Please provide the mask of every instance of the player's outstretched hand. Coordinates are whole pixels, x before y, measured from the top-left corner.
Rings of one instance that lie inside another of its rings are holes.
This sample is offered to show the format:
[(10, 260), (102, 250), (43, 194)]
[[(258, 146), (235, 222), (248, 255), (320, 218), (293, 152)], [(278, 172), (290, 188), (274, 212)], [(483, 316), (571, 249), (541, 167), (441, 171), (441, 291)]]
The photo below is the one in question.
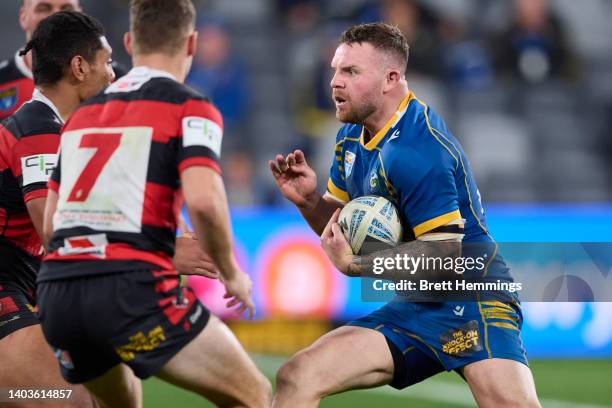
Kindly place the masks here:
[(197, 239), (193, 233), (185, 233), (176, 239), (176, 245), (175, 254), (173, 258), (173, 263), (175, 268), (179, 273), (187, 275), (199, 275), (214, 279), (218, 279), (220, 275), (219, 271), (214, 262), (200, 247)]
[(349, 266), (353, 259), (353, 252), (341, 229), (340, 225), (337, 223), (341, 209), (339, 207), (333, 214), (321, 235), (321, 245), (330, 260), (339, 271), (346, 275), (349, 275)]
[(229, 300), (226, 305), (226, 307), (231, 308), (237, 305), (240, 305), (235, 309), (236, 315), (241, 315), (244, 311), (248, 310), (248, 317), (251, 318), (254, 316), (255, 308), (251, 297), (252, 283), (248, 275), (239, 269), (233, 275), (232, 279), (226, 280), (224, 282), (226, 292), (224, 298)]
[(306, 208), (315, 206), (318, 200), (317, 193), (317, 178), (315, 173), (306, 161), (304, 154), (301, 150), (296, 150), (285, 157), (279, 154), (275, 156), (275, 160), (270, 160), (268, 163), (277, 185), (284, 197), (299, 207)]

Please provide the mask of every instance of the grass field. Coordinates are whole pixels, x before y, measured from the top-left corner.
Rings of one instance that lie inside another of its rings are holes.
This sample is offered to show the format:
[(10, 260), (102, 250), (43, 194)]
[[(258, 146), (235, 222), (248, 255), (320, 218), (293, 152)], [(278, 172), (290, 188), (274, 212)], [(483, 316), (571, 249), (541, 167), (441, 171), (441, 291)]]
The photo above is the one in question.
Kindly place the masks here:
[[(612, 360), (534, 360), (531, 364), (541, 402), (544, 408), (612, 408)], [(456, 374), (445, 373), (402, 391), (397, 391), (389, 387), (383, 387), (375, 390), (355, 391), (327, 398), (322, 402), (321, 407), (355, 408), (360, 407), (388, 408), (403, 407), (437, 408), (448, 407), (474, 407), (475, 403), (466, 385)], [(194, 394), (177, 389), (173, 386), (156, 379), (151, 379), (144, 382), (144, 408), (157, 408), (168, 407), (177, 408), (208, 407), (212, 406)], [(256, 363), (269, 378), (273, 379), (276, 371), (285, 359), (279, 357), (255, 356)]]

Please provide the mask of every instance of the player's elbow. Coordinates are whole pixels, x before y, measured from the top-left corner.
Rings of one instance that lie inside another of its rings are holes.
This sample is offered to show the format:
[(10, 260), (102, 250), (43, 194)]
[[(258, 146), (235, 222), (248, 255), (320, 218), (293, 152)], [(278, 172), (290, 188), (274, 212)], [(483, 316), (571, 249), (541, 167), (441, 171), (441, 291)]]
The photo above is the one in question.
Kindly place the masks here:
[(186, 205), (190, 215), (204, 221), (208, 224), (213, 224), (218, 220), (226, 216), (227, 208), (227, 204), (224, 197), (219, 194), (209, 193), (207, 194), (196, 194), (189, 198), (185, 197)]

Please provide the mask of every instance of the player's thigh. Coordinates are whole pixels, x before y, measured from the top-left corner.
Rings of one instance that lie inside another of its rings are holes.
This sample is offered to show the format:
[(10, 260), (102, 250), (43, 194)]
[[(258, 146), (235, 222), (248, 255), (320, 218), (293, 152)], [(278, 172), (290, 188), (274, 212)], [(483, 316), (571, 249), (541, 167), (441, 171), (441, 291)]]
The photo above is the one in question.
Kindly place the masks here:
[(510, 407), (539, 407), (534, 381), (529, 367), (517, 361), (507, 359), (493, 358), (472, 363), (464, 367), (462, 372), (480, 408), (497, 407), (503, 408)]
[(123, 364), (118, 364), (102, 375), (85, 383), (85, 387), (95, 396), (97, 400), (103, 408), (112, 408), (116, 407), (129, 408), (138, 408), (142, 407), (142, 388), (140, 379), (138, 379), (130, 368)]
[(352, 389), (369, 388), (390, 383), (393, 379), (394, 365), (392, 355), (384, 335), (377, 331), (367, 328), (352, 326), (343, 326), (324, 335), (310, 346), (294, 355), (278, 372), (278, 381), (287, 385), (295, 384), (300, 386), (314, 389), (322, 396), (328, 395)]
[[(63, 390), (72, 390), (70, 399), (66, 401), (54, 401), (56, 407), (89, 407), (93, 406), (92, 398), (83, 386), (70, 384), (63, 379), (60, 373), (59, 365), (50, 347), (45, 340), (40, 325), (38, 324), (19, 329), (0, 340), (0, 360), (1, 364), (0, 375), (0, 383), (3, 387), (14, 388), (39, 388)], [(19, 405), (11, 403), (10, 407), (24, 407), (45, 406), (49, 404), (38, 404), (26, 403)]]
[(271, 385), (267, 379), (258, 369), (228, 327), (212, 314), (205, 329), (174, 356), (156, 375), (160, 378), (183, 388), (191, 390), (204, 396), (220, 406), (264, 406), (269, 405), (269, 400), (271, 396)]

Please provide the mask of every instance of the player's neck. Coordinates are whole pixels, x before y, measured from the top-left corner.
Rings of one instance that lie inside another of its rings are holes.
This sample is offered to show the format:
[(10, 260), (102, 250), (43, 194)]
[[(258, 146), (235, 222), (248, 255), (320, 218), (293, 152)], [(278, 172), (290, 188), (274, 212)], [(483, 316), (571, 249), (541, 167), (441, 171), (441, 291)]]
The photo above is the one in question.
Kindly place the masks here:
[(186, 75), (184, 64), (184, 58), (180, 55), (173, 57), (159, 53), (161, 54), (133, 55), (133, 67), (145, 66), (150, 68), (167, 72), (171, 74), (180, 82), (184, 82)]
[(401, 103), (408, 93), (409, 91), (407, 86), (401, 86), (389, 93), (389, 95), (385, 97), (383, 104), (363, 122), (363, 125), (369, 135), (369, 138), (374, 137), (385, 125), (396, 112)]
[(38, 90), (55, 105), (63, 121), (66, 122), (79, 105), (81, 101), (79, 97), (78, 92), (73, 86), (63, 83), (61, 80), (59, 83), (52, 85), (37, 86)]

